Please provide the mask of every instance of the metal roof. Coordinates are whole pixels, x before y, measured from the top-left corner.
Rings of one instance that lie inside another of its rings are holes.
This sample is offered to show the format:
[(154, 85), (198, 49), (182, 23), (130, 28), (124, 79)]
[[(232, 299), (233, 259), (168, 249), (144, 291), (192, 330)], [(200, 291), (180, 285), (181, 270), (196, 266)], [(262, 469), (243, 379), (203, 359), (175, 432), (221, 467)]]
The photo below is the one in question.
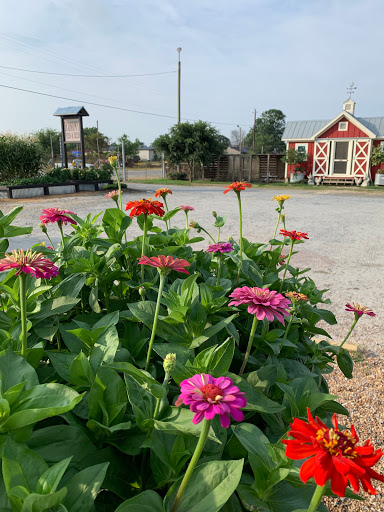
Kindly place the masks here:
[(68, 107), (57, 108), (56, 112), (52, 115), (57, 116), (78, 115), (87, 116), (89, 115), (84, 106), (70, 106)]
[[(287, 122), (282, 138), (283, 140), (290, 139), (310, 139), (325, 126), (333, 120), (331, 119), (327, 120), (296, 121)], [(355, 117), (355, 119), (371, 131), (378, 137), (384, 137), (384, 117), (362, 118)]]

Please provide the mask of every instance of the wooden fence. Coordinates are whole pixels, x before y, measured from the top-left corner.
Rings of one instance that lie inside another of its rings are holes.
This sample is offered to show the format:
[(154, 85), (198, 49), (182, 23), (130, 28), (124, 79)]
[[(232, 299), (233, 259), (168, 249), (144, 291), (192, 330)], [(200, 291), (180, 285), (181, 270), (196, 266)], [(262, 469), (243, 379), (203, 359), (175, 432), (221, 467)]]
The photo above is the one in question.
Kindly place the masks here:
[(244, 155), (226, 155), (218, 157), (210, 166), (204, 167), (204, 178), (213, 181), (230, 181), (267, 182), (284, 181), (285, 177), (285, 165), (281, 160), (284, 154), (271, 154), (253, 155), (248, 154)]

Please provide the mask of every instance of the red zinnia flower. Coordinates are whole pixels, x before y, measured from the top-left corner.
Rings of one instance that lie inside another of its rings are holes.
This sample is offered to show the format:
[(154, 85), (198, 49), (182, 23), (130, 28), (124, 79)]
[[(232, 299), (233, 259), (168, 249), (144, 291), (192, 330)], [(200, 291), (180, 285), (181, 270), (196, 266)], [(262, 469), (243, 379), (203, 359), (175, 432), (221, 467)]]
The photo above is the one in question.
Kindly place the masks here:
[(230, 185), (227, 186), (223, 193), (225, 194), (232, 190), (236, 192), (239, 192), (245, 190), (245, 188), (251, 188), (252, 186), (251, 184), (246, 182), (247, 181), (243, 181), (241, 182), (238, 181), (234, 182)]
[(294, 231), (288, 231), (284, 229), (281, 229), (280, 232), (283, 236), (288, 237), (292, 240), (301, 240), (302, 238), (307, 239), (308, 239), (308, 234), (306, 233)]
[(160, 188), (162, 189), (157, 189), (155, 193), (155, 197), (163, 197), (163, 198), (169, 194), (173, 195), (171, 189), (167, 188)]
[(77, 225), (77, 222), (66, 215), (71, 214), (76, 215), (74, 212), (67, 210), (56, 208), (47, 208), (42, 210), (40, 217), (40, 222), (44, 225), (49, 223), (53, 223), (60, 222), (65, 225), (69, 222), (74, 225)]
[(43, 254), (34, 252), (27, 250), (25, 253), (22, 248), (19, 250), (13, 250), (11, 255), (6, 253), (4, 258), (0, 260), (0, 272), (13, 269), (13, 268), (18, 269), (15, 275), (19, 275), (21, 272), (28, 273), (37, 278), (44, 278), (49, 279), (52, 277), (56, 277), (59, 273), (59, 269), (49, 259), (44, 258)]
[(139, 216), (144, 213), (145, 214), (154, 214), (161, 217), (164, 216), (165, 212), (163, 209), (163, 203), (156, 201), (152, 201), (150, 197), (149, 199), (142, 199), (138, 201), (129, 201), (126, 205), (126, 211), (131, 209), (130, 215), (131, 219), (134, 216)]
[(174, 258), (171, 256), (166, 256), (162, 255), (149, 257), (143, 255), (139, 260), (139, 264), (152, 266), (158, 268), (159, 272), (168, 273), (173, 270), (189, 274), (189, 273), (185, 268), (186, 266), (190, 266), (190, 264), (187, 260)]
[(352, 304), (348, 303), (345, 305), (346, 309), (344, 310), (349, 311), (356, 313), (354, 314), (360, 317), (364, 314), (366, 314), (370, 316), (376, 316), (374, 312), (369, 308), (365, 306), (362, 306), (357, 303), (350, 303)]
[(245, 392), (240, 392), (238, 387), (233, 385), (233, 381), (228, 377), (223, 377), (215, 378), (208, 374), (200, 374), (192, 377), (181, 382), (181, 393), (175, 403), (176, 407), (184, 404), (190, 406), (190, 410), (195, 413), (192, 422), (196, 425), (204, 419), (211, 420), (218, 414), (220, 417), (221, 424), (223, 428), (228, 428), (230, 424), (230, 415), (237, 421), (242, 421), (244, 417), (243, 412), (239, 409), (246, 406)]
[(285, 263), (285, 259), (287, 255), (281, 255), (280, 258), (279, 262), (278, 260), (278, 265), (285, 265), (286, 261)]
[(317, 416), (315, 421), (308, 408), (308, 423), (295, 417), (288, 434), (295, 439), (282, 441), (286, 446), (286, 456), (292, 459), (297, 460), (309, 457), (301, 466), (300, 475), (301, 480), (305, 483), (313, 476), (317, 485), (322, 486), (330, 479), (332, 491), (340, 497), (344, 497), (348, 481), (351, 485), (354, 492), (358, 492), (360, 481), (365, 491), (371, 494), (377, 494), (371, 483), (371, 478), (384, 482), (384, 477), (371, 469), (379, 460), (384, 453), (379, 449), (375, 450), (369, 439), (361, 446), (357, 446), (359, 439), (352, 424), (351, 430), (340, 431), (335, 413), (332, 418), (333, 428), (328, 428)]
[(234, 305), (236, 306), (244, 304), (248, 305), (248, 312), (251, 314), (255, 314), (258, 320), (262, 320), (266, 317), (268, 321), (273, 321), (275, 318), (284, 324), (284, 320), (283, 316), (289, 317), (289, 311), (290, 301), (281, 294), (275, 291), (272, 291), (267, 288), (245, 287), (235, 289), (229, 297), (236, 299), (229, 303), (229, 306)]

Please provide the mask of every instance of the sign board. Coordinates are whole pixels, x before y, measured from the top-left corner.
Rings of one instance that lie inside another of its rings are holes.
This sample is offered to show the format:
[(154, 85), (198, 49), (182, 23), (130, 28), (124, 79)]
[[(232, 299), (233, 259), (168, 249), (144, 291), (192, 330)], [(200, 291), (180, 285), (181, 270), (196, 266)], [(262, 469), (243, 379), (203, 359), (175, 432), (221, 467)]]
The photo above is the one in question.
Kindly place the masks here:
[(72, 151), (72, 154), (75, 156), (79, 156), (81, 155), (81, 151), (77, 151), (76, 150)]
[(80, 118), (67, 118), (69, 119), (63, 118), (64, 126), (64, 137), (66, 143), (81, 143), (81, 125)]

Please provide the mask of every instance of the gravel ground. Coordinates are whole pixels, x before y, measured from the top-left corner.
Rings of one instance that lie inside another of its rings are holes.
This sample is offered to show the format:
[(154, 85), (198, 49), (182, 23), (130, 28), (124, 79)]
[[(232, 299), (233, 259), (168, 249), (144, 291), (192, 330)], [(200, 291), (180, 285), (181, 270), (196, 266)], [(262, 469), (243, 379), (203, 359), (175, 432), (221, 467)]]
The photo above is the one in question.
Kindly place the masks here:
[[(360, 190), (323, 190), (319, 188), (286, 190), (281, 188), (253, 188), (242, 193), (243, 209), (243, 236), (252, 241), (266, 242), (272, 237), (276, 220), (275, 203), (270, 201), (273, 195), (285, 193), (292, 195), (285, 208), (287, 229), (308, 232), (309, 240), (299, 246), (299, 253), (293, 257), (292, 263), (302, 268), (311, 267), (310, 275), (320, 289), (329, 289), (326, 296), (332, 300), (331, 308), (338, 320), (338, 325), (326, 328), (335, 340), (341, 341), (347, 333), (354, 315), (343, 310), (346, 302), (356, 302), (371, 307), (376, 314), (374, 318), (363, 316), (348, 341), (361, 347), (362, 361), (355, 365), (354, 379), (348, 381), (338, 370), (329, 376), (330, 389), (349, 410), (352, 416), (345, 423), (353, 422), (362, 440), (370, 438), (376, 447), (384, 447), (384, 419), (382, 405), (384, 396), (383, 371), (384, 349), (383, 331), (384, 316), (381, 310), (381, 300), (384, 281), (384, 263), (381, 234), (384, 217), (384, 196), (379, 192), (364, 192)], [(222, 241), (231, 236), (238, 237), (238, 207), (235, 193), (224, 195), (222, 186), (173, 186), (173, 193), (168, 202), (169, 206), (190, 205), (196, 208), (190, 218), (197, 221), (214, 234), (212, 211), (216, 210), (219, 215), (226, 215), (227, 222), (222, 231)], [(29, 200), (0, 200), (0, 208), (4, 213), (17, 205), (24, 204), (24, 209), (14, 224), (34, 227), (32, 235), (16, 239), (11, 248), (20, 247), (26, 248), (45, 239), (38, 226), (40, 211), (49, 206), (74, 210), (81, 218), (90, 213), (94, 214), (113, 205), (101, 192), (79, 194), (67, 196), (54, 196)], [(372, 496), (365, 503), (348, 500), (327, 500), (330, 510), (340, 512), (384, 512), (384, 497)], [(123, 201), (153, 196), (157, 186), (150, 184), (129, 184), (129, 191), (124, 191)], [(182, 212), (173, 218), (176, 225), (184, 226), (185, 217)], [(60, 241), (56, 227), (48, 227), (54, 243)], [(134, 222), (129, 230), (134, 236), (141, 232)], [(377, 465), (378, 472), (384, 472), (384, 461)], [(384, 484), (377, 483), (376, 487), (384, 494)]]

